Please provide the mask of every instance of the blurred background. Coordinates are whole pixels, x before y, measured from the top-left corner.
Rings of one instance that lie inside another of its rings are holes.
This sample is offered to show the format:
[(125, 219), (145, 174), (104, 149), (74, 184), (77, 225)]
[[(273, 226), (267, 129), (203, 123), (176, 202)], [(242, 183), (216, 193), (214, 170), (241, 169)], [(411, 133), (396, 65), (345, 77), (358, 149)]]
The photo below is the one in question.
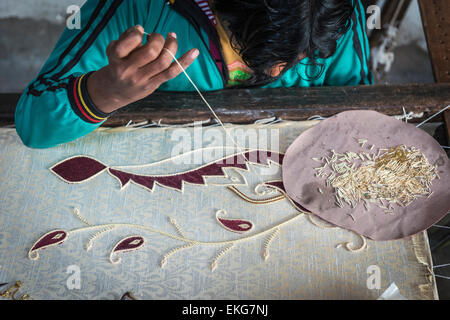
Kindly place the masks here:
[[(0, 93), (21, 93), (27, 85), (38, 73), (52, 50), (65, 26), (67, 7), (71, 5), (82, 5), (86, 0), (0, 0)], [(366, 5), (375, 4), (383, 8), (382, 29), (369, 31), (372, 52), (371, 56), (376, 84), (428, 83), (433, 83), (434, 79), (418, 5), (417, 0), (363, 0)], [(450, 230), (446, 229), (430, 228), (428, 232), (435, 265), (450, 263)], [(450, 280), (442, 278), (436, 278), (440, 299), (450, 299)], [(450, 276), (450, 267), (436, 269), (439, 275)], [(450, 219), (448, 215), (439, 225), (450, 225)]]

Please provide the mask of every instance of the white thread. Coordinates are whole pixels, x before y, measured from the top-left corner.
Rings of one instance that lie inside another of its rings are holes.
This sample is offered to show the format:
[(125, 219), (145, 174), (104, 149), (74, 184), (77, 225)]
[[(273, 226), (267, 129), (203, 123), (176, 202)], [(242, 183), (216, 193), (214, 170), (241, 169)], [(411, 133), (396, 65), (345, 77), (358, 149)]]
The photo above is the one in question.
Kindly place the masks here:
[(328, 118), (317, 115), (315, 115), (310, 117), (306, 120), (309, 121), (320, 121), (325, 120)]
[(196, 243), (189, 243), (179, 247), (177, 247), (171, 250), (164, 255), (160, 263), (161, 268), (165, 268), (164, 267), (166, 264), (169, 257), (179, 251), (190, 248), (196, 245), (194, 244)]
[(433, 266), (433, 270), (435, 268), (439, 268), (443, 267), (450, 266), (450, 263), (446, 263), (448, 264), (445, 264)]
[(427, 122), (438, 115), (447, 110), (450, 106), (449, 104), (448, 106), (438, 112), (425, 120), (416, 126), (417, 127), (419, 127)]
[[(166, 162), (170, 162), (176, 159), (181, 158), (196, 152), (208, 150), (222, 149), (229, 150), (229, 149), (234, 150), (234, 147), (226, 146), (213, 146), (211, 147), (207, 147), (191, 150), (187, 152), (168, 158), (155, 162), (147, 164), (141, 165), (114, 165), (109, 167), (114, 169), (137, 168), (145, 168), (154, 166), (162, 164)], [(263, 149), (245, 148), (244, 151), (247, 152), (251, 152), (255, 151), (262, 152), (278, 153), (278, 154), (282, 155), (282, 153), (277, 151), (273, 151), (268, 149)], [(224, 160), (229, 157), (233, 155), (242, 154), (240, 153), (234, 153), (219, 159), (214, 160), (213, 162)], [(67, 160), (74, 158), (72, 157), (64, 160), (54, 165), (53, 167)], [(273, 163), (277, 163), (269, 159), (267, 160)], [(254, 162), (251, 163), (261, 165)], [(204, 165), (202, 167), (207, 165), (212, 162)], [(91, 158), (95, 160), (97, 159)], [(74, 156), (77, 157), (81, 156)], [(85, 157), (87, 156), (82, 156)]]
[(114, 227), (116, 226), (109, 226), (105, 228), (91, 236), (88, 241), (86, 245), (86, 251), (88, 251), (92, 248), (94, 240), (95, 240), (99, 237), (105, 233), (110, 231), (116, 228)]
[(231, 243), (231, 244), (223, 249), (219, 252), (214, 260), (211, 265), (211, 271), (213, 271), (217, 268), (218, 262), (224, 255), (228, 253), (228, 251), (232, 249), (234, 247), (234, 243)]
[(80, 221), (89, 226), (92, 226), (92, 224), (91, 224), (83, 217), (82, 217), (78, 208), (74, 208), (74, 214), (78, 217)]
[(415, 118), (422, 118), (424, 114), (423, 112), (419, 113), (410, 112), (406, 114), (393, 116), (394, 118), (398, 120), (402, 120), (405, 119), (406, 121), (406, 122)]
[(259, 236), (270, 232), (278, 227), (281, 227), (288, 224), (302, 216), (303, 216), (304, 212), (300, 211), (299, 213), (291, 217), (275, 226), (269, 228), (258, 233), (233, 240), (223, 241), (214, 241), (210, 242), (191, 239), (185, 238), (160, 230), (147, 226), (135, 224), (126, 223), (106, 224), (80, 228), (71, 230), (70, 233), (72, 234), (89, 230), (93, 230), (103, 228), (110, 226), (118, 227), (129, 227), (144, 230), (155, 233), (177, 240), (183, 241), (189, 243), (193, 243), (203, 245), (218, 245), (236, 243), (242, 242)]
[(275, 237), (279, 234), (280, 230), (280, 228), (276, 228), (266, 239), (264, 242), (263, 259), (266, 260), (269, 258), (270, 254), (270, 251), (269, 253), (270, 246)]
[(450, 227), (446, 226), (438, 225), (434, 225), (431, 227), (434, 227), (446, 229), (450, 229)]
[(362, 241), (362, 245), (358, 248), (359, 247), (354, 247), (354, 243), (350, 241), (351, 242), (346, 242), (337, 244), (335, 247), (335, 248), (339, 248), (343, 247), (348, 251), (354, 253), (358, 253), (362, 251), (367, 248), (367, 242), (365, 237), (361, 235), (354, 232)]
[[(215, 118), (221, 126), (223, 129), (225, 133), (230, 139), (233, 143), (242, 153), (243, 156), (247, 162), (250, 162), (245, 155), (245, 152), (242, 151), (243, 150), (237, 143), (234, 139), (228, 132), (225, 126), (203, 95), (201, 92), (187, 73), (186, 71), (175, 56), (169, 49), (165, 48), (164, 48), (173, 58), (184, 74), (193, 86), (203, 101), (207, 106)], [(258, 172), (257, 175), (259, 176)]]
[(170, 218), (170, 223), (174, 226), (178, 233), (181, 237), (185, 238), (185, 236), (181, 229), (174, 218)]
[(445, 279), (450, 280), (450, 277), (439, 275), (435, 275), (435, 277), (441, 278)]

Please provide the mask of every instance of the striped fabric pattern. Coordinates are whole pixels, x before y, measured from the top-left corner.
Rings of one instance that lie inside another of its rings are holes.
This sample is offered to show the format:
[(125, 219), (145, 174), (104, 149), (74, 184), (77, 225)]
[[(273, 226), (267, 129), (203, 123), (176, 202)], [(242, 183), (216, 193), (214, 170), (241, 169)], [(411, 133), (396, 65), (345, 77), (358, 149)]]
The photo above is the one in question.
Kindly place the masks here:
[(203, 11), (207, 16), (211, 23), (215, 26), (216, 24), (215, 16), (214, 15), (207, 0), (194, 0), (197, 4)]

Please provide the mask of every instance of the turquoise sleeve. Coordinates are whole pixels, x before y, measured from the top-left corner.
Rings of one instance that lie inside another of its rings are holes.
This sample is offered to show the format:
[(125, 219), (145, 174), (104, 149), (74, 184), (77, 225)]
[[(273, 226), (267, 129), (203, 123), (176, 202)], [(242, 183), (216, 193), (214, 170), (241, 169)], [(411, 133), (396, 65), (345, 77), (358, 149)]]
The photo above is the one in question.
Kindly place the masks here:
[(108, 115), (101, 112), (91, 102), (85, 86), (87, 74), (103, 67), (108, 63), (105, 51), (110, 42), (117, 39), (128, 28), (137, 24), (143, 24), (149, 11), (150, 2), (137, 0), (120, 0), (108, 1), (88, 0), (80, 10), (81, 28), (72, 30), (66, 29), (57, 43), (53, 51), (37, 77), (30, 83), (22, 95), (16, 108), (15, 117), (16, 130), (25, 145), (34, 148), (46, 148), (70, 141), (89, 133), (97, 128), (104, 122)]

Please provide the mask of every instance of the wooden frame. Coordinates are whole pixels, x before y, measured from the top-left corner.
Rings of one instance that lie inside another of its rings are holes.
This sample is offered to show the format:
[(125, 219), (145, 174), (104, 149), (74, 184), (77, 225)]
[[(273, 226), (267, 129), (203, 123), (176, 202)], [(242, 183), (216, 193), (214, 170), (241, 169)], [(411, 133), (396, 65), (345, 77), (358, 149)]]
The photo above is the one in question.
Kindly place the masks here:
[[(277, 117), (286, 120), (305, 120), (314, 115), (330, 116), (343, 111), (359, 109), (374, 110), (390, 115), (398, 115), (403, 114), (403, 107), (406, 112), (424, 113), (424, 117), (441, 110), (444, 105), (450, 104), (450, 84), (385, 85), (342, 87), (297, 88), (258, 89), (232, 89), (205, 93), (205, 97), (211, 104), (222, 121), (236, 123), (251, 123), (259, 119)], [(113, 127), (126, 125), (130, 120), (136, 123), (146, 121), (160, 121), (166, 124), (180, 124), (211, 119), (212, 114), (195, 92), (158, 92), (143, 100), (139, 101), (117, 111), (104, 125)], [(13, 124), (15, 106), (20, 96), (19, 94), (2, 94), (0, 98), (0, 123), (7, 124)]]
[[(448, 36), (449, 25), (447, 0), (419, 0), (435, 76), (439, 84), (385, 85), (346, 87), (295, 88), (263, 89), (234, 89), (204, 93), (223, 122), (250, 123), (263, 118), (276, 117), (287, 120), (305, 120), (314, 115), (329, 116), (346, 110), (361, 109), (375, 110), (390, 115), (403, 113), (403, 107), (407, 112), (424, 113), (424, 118), (450, 104), (450, 66), (448, 56), (450, 42)], [(121, 109), (106, 121), (105, 126), (124, 126), (131, 120), (136, 123), (144, 121), (160, 121), (167, 124), (179, 124), (212, 118), (211, 114), (196, 93), (183, 93), (157, 92), (149, 97)], [(0, 94), (0, 125), (12, 125), (14, 121), (14, 111), (20, 94)], [(437, 117), (433, 121), (442, 121), (443, 117)]]

